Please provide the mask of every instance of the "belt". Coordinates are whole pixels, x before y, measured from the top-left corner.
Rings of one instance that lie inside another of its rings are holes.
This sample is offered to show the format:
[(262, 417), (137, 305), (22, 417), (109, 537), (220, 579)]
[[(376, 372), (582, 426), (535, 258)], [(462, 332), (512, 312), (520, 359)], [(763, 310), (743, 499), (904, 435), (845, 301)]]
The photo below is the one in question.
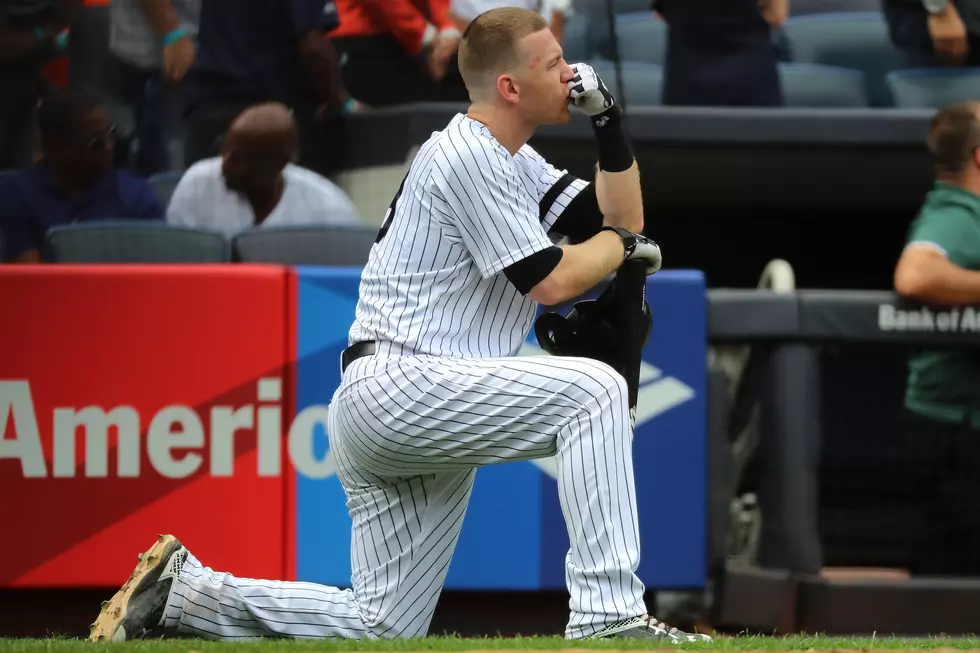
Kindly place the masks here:
[(341, 373), (343, 373), (351, 363), (358, 359), (366, 356), (373, 355), (376, 351), (376, 341), (364, 341), (353, 344), (344, 350), (341, 355)]

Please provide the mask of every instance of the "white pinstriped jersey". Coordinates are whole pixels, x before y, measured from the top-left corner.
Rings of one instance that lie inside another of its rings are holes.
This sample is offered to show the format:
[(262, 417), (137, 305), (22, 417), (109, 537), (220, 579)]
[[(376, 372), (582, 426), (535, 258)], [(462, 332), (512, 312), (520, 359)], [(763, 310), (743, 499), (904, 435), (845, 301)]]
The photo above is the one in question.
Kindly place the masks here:
[(550, 189), (565, 176), (526, 144), (512, 157), (483, 124), (458, 113), (443, 131), (434, 133), (420, 149), (389, 210), (362, 274), (355, 321), (349, 333), (349, 343), (370, 340), (389, 341), (414, 353), (465, 358), (515, 356), (527, 336), (536, 312), (536, 302), (520, 293), (502, 272), (506, 267), (554, 244), (549, 232), (567, 205), (588, 183), (574, 178), (553, 201), (542, 203)]

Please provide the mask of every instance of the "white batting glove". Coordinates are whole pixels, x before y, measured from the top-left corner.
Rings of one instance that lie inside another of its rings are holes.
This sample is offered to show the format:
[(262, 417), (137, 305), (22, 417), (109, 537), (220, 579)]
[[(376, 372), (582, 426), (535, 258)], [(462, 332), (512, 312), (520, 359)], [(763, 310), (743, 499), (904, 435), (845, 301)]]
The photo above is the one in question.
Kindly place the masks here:
[(659, 246), (651, 239), (641, 234), (634, 233), (620, 227), (606, 226), (601, 230), (611, 230), (618, 234), (622, 240), (624, 248), (624, 260), (644, 260), (647, 264), (647, 276), (652, 275), (662, 267), (662, 255)]
[(584, 63), (577, 63), (570, 66), (575, 76), (567, 83), (569, 90), (569, 96), (571, 103), (588, 115), (595, 116), (613, 107), (615, 103), (614, 98), (592, 67)]

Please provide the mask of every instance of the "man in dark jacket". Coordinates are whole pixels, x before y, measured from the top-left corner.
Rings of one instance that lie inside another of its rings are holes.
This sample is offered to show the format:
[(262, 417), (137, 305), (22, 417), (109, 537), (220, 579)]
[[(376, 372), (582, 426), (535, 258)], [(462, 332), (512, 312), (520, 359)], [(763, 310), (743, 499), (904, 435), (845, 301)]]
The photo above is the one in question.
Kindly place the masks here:
[(892, 42), (907, 55), (909, 67), (926, 67), (948, 65), (960, 65), (975, 66), (980, 65), (980, 0), (882, 0), (882, 8), (888, 24)]
[(780, 26), (788, 14), (788, 0), (656, 0), (653, 5), (655, 10), (669, 25), (668, 45), (664, 72), (663, 103), (667, 105), (700, 106), (779, 106), (783, 104), (778, 72), (776, 50), (770, 29)]

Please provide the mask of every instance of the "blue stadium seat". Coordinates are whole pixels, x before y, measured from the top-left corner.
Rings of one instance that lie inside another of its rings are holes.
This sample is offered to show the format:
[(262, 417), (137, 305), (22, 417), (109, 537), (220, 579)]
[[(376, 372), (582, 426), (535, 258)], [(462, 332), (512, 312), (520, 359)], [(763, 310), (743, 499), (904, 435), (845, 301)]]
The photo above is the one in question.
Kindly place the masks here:
[(121, 219), (68, 225), (52, 228), (47, 235), (43, 255), (45, 261), (55, 263), (226, 263), (231, 261), (231, 245), (221, 234), (207, 231), (173, 226), (160, 222)]
[[(667, 39), (668, 28), (665, 22), (654, 18), (651, 11), (626, 14), (616, 17), (616, 29), (621, 60), (652, 64), (663, 65), (666, 57)], [(612, 52), (610, 48), (608, 58), (612, 58)]]
[(169, 171), (156, 174), (149, 177), (148, 181), (155, 190), (158, 197), (165, 208), (169, 205), (172, 196), (185, 171)]
[(947, 105), (966, 100), (980, 100), (980, 68), (925, 68), (894, 71), (885, 77), (897, 107), (910, 108), (930, 108), (937, 109)]
[[(571, 8), (574, 13), (581, 14), (604, 14), (607, 9), (606, 0), (571, 0)], [(613, 9), (615, 13), (627, 13), (645, 11), (652, 12), (650, 0), (613, 0)]]
[(789, 6), (791, 16), (832, 13), (863, 12), (877, 12), (881, 10), (881, 0), (791, 0)]
[(564, 59), (570, 63), (585, 61), (595, 56), (595, 40), (588, 16), (576, 14), (569, 17), (565, 24), (562, 45)]
[(892, 106), (893, 102), (885, 78), (888, 72), (904, 67), (905, 57), (891, 42), (887, 24), (881, 12), (844, 12), (792, 17), (785, 23), (783, 31), (789, 43), (793, 62), (829, 65), (860, 70), (866, 74), (868, 101), (873, 106)]
[(379, 232), (379, 227), (375, 225), (336, 225), (330, 226), (305, 226), (258, 227), (242, 232), (232, 239), (233, 260), (246, 263), (272, 263), (286, 265), (362, 266), (367, 262), (370, 251)]
[(626, 106), (654, 106), (662, 104), (662, 91), (663, 75), (661, 66), (653, 64), (634, 62), (622, 62), (621, 69), (625, 93), (620, 90), (613, 62), (606, 60), (594, 60), (589, 62), (616, 98), (620, 99)]
[(779, 70), (785, 105), (790, 107), (867, 107), (866, 82), (865, 74), (858, 70), (815, 64), (784, 64), (779, 65)]
[[(640, 12), (647, 12), (648, 14), (652, 14), (651, 4), (650, 0), (614, 0), (614, 9), (617, 14)], [(600, 4), (604, 4), (604, 0), (600, 0)]]

